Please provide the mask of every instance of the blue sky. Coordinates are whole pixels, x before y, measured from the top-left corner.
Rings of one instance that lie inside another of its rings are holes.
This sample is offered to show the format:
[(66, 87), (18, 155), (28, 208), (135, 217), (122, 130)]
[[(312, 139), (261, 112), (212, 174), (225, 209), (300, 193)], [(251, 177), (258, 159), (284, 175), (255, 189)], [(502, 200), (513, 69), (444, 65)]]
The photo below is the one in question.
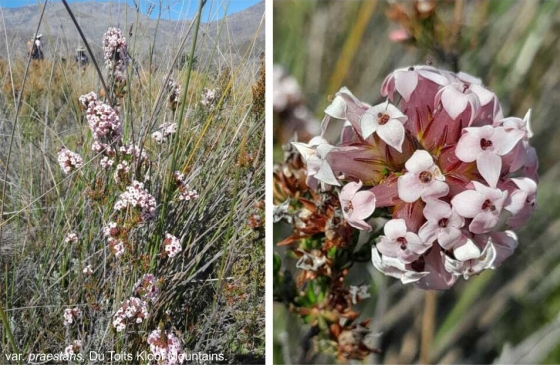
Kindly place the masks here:
[[(198, 7), (198, 0), (67, 0), (69, 4), (79, 2), (89, 2), (93, 1), (98, 2), (128, 3), (132, 6), (138, 4), (142, 12), (146, 14), (150, 8), (152, 10), (150, 15), (152, 18), (157, 17), (160, 3), (162, 4), (162, 18), (167, 19), (179, 19), (190, 18), (195, 14)], [(202, 20), (206, 22), (210, 20), (217, 20), (225, 15), (227, 6), (227, 14), (238, 12), (258, 3), (261, 0), (208, 0)], [(40, 3), (44, 3), (44, 0), (0, 0), (0, 6), (13, 8), (28, 5), (35, 5)], [(51, 0), (48, 2), (60, 2), (60, 0)]]

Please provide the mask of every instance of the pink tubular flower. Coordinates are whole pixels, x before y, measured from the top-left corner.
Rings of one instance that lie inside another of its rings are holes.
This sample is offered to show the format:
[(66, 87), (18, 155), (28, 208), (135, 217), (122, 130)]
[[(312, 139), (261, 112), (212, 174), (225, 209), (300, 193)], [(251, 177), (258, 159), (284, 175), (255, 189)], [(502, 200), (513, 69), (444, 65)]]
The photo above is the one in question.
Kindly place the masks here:
[(440, 246), (448, 251), (461, 241), (462, 234), (461, 229), (464, 224), (464, 219), (455, 212), (448, 203), (433, 198), (428, 200), (424, 210), (424, 215), (427, 220), (419, 230), (418, 235), (423, 242), (432, 243), (437, 240)]
[(374, 194), (370, 191), (359, 191), (363, 185), (361, 181), (359, 183), (351, 182), (345, 185), (342, 189), (339, 196), (344, 217), (351, 226), (361, 230), (371, 230), (371, 226), (364, 221), (367, 218), (374, 212), (376, 199)]
[(522, 131), (510, 130), (506, 130), (502, 127), (494, 127), (488, 125), (481, 127), (477, 127), (465, 128), (465, 132), (457, 144), (456, 150), (456, 154), (460, 161), (471, 162), (476, 161), (479, 172), (491, 187), (496, 187), (502, 168), (502, 161), (501, 157), (511, 151), (523, 136)]
[(383, 255), (388, 257), (397, 258), (405, 264), (410, 263), (422, 255), (426, 250), (430, 248), (431, 244), (422, 242), (416, 233), (410, 232), (408, 230), (404, 219), (394, 219), (386, 222), (384, 229), (385, 236), (381, 236), (379, 241), (376, 247)]
[(402, 146), (404, 139), (405, 131), (403, 124), (407, 121), (408, 117), (392, 104), (384, 103), (375, 106), (367, 110), (361, 117), (361, 128), (363, 137), (366, 138), (375, 133), (388, 145), (396, 149), (397, 151), (402, 152)]
[(403, 176), (399, 177), (398, 184), (398, 192), (399, 198), (406, 202), (412, 203), (421, 197), (424, 201), (428, 198), (439, 198), (447, 195), (449, 191), (448, 185), (444, 182), (445, 178), (439, 168), (434, 162), (434, 160), (428, 152), (421, 150), (416, 150), (405, 165), (407, 172)]
[(340, 186), (340, 184), (336, 178), (332, 169), (326, 159), (326, 155), (334, 149), (334, 146), (329, 145), (325, 139), (321, 137), (314, 137), (308, 144), (296, 142), (292, 142), (292, 144), (300, 153), (302, 155), (308, 166), (308, 173), (307, 182), (310, 187), (317, 186), (317, 180), (330, 185)]
[(508, 195), (507, 191), (491, 188), (475, 181), (472, 182), (476, 190), (467, 190), (455, 196), (451, 201), (454, 210), (460, 215), (465, 218), (473, 218), (469, 226), (469, 230), (476, 234), (484, 233), (488, 232), (495, 227), (499, 220), (501, 211)]
[[(343, 218), (355, 229), (377, 231), (380, 227), (372, 227), (367, 223), (383, 224), (381, 219), (365, 221), (374, 211), (390, 219), (383, 226), (384, 234), (372, 250), (372, 263), (381, 272), (423, 289), (448, 289), (461, 277), (467, 278), (485, 270), (497, 267), (517, 249), (518, 241), (512, 229), (520, 228), (528, 222), (535, 208), (538, 182), (538, 161), (536, 150), (528, 143), (533, 134), (530, 125), (530, 110), (523, 119), (504, 116), (497, 95), (483, 85), (481, 80), (463, 72), (455, 73), (428, 66), (415, 66), (396, 70), (384, 79), (380, 93), (388, 102), (373, 106), (361, 101), (344, 86), (325, 110), (321, 134), (307, 143), (293, 142), (307, 166), (307, 184), (313, 190), (338, 191)], [(332, 145), (323, 137), (331, 119), (340, 119), (341, 139)]]
[(374, 246), (372, 249), (372, 262), (375, 268), (386, 275), (400, 279), (403, 284), (406, 284), (416, 282), (431, 273), (423, 271), (418, 272), (398, 259), (387, 256), (380, 256), (379, 252)]
[(68, 345), (65, 349), (65, 354), (69, 355), (73, 355), (78, 353), (81, 351), (82, 345), (82, 341), (80, 340), (74, 340), (71, 345)]

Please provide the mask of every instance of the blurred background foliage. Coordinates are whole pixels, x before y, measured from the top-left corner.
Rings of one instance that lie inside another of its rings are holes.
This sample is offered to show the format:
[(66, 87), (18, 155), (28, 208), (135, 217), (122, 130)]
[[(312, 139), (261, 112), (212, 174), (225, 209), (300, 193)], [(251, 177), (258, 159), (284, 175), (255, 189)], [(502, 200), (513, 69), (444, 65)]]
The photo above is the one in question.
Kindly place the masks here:
[[(419, 16), (420, 31), (407, 20), (395, 21), (394, 6), (400, 6), (414, 16), (413, 2), (361, 1), (281, 1), (273, 2), (274, 63), (279, 64), (298, 81), (308, 114), (297, 123), (286, 123), (282, 115), (275, 113), (275, 162), (282, 159), (282, 144), (297, 132), (300, 141), (309, 137), (309, 131), (317, 131), (324, 109), (339, 88), (345, 85), (360, 99), (373, 105), (381, 101), (380, 86), (385, 77), (394, 69), (429, 63), (437, 67), (451, 70), (455, 68), (481, 78), (485, 85), (498, 94), (505, 116), (522, 117), (531, 107), (534, 136), (530, 144), (536, 147), (540, 162), (540, 179), (537, 210), (529, 224), (519, 231), (519, 248), (497, 271), (490, 271), (466, 281), (460, 280), (451, 290), (437, 293), (437, 310), (434, 324), (435, 333), (430, 352), (430, 363), (560, 363), (560, 199), (560, 161), (560, 131), (557, 120), (560, 113), (560, 1), (437, 1), (434, 16), (427, 21)], [(425, 292), (380, 274), (369, 264), (354, 268), (348, 279), (354, 285), (370, 284), (371, 298), (361, 303), (362, 318), (373, 318), (370, 328), (379, 333), (377, 344), (382, 352), (367, 359), (363, 363), (414, 363), (419, 359)], [(307, 328), (279, 302), (274, 307), (274, 363), (297, 363)], [(388, 36), (401, 30), (402, 23), (421, 33), (417, 41), (394, 42)], [(275, 243), (289, 235), (290, 228), (277, 223), (274, 230)], [(294, 270), (294, 261), (283, 248), (275, 247), (285, 266)], [(315, 359), (317, 363), (332, 363), (335, 358), (324, 355)], [(422, 33), (427, 29), (437, 37), (431, 38)], [(331, 141), (337, 136), (329, 133)]]

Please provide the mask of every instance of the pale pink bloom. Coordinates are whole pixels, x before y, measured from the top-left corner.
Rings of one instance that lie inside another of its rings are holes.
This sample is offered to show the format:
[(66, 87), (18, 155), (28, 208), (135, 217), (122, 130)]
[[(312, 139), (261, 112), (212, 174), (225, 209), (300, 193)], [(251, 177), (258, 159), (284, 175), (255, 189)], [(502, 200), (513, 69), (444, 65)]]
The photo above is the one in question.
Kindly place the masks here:
[(147, 301), (156, 302), (158, 297), (160, 293), (159, 284), (157, 279), (153, 274), (146, 274), (136, 282), (133, 288), (133, 293), (143, 300)]
[(121, 240), (116, 239), (112, 237), (108, 237), (108, 243), (111, 250), (115, 255), (118, 258), (122, 256), (125, 252), (125, 249), (123, 241)]
[(372, 262), (375, 268), (386, 275), (399, 279), (404, 284), (416, 282), (426, 276), (430, 274), (430, 272), (423, 271), (419, 272), (411, 269), (410, 266), (404, 263), (400, 260), (396, 258), (392, 258), (384, 255), (383, 258), (375, 247), (372, 247)]
[(105, 169), (109, 169), (113, 165), (115, 161), (112, 159), (106, 156), (104, 156), (100, 161), (100, 166)]
[(123, 72), (129, 61), (129, 55), (128, 55), (126, 39), (119, 28), (110, 27), (104, 35), (102, 42), (106, 67), (110, 70), (113, 70)]
[(452, 198), (451, 203), (454, 210), (460, 215), (465, 218), (473, 218), (468, 228), (471, 232), (477, 234), (489, 232), (498, 223), (503, 206), (508, 195), (507, 191), (488, 187), (473, 180), (474, 190), (467, 190), (458, 194)]
[(434, 105), (436, 107), (441, 103), (443, 108), (452, 119), (456, 119), (466, 111), (469, 111), (470, 118), (467, 125), (471, 125), (480, 110), (480, 101), (476, 93), (465, 83), (455, 82), (441, 88), (435, 96)]
[(488, 242), (482, 251), (469, 239), (460, 253), (462, 260), (457, 257), (458, 255), (458, 249), (455, 249), (454, 253), (457, 259), (455, 260), (448, 256), (445, 257), (445, 268), (450, 272), (457, 276), (462, 276), (466, 281), (470, 277), (492, 267), (496, 257), (496, 251), (491, 242)]
[(122, 211), (129, 207), (139, 209), (143, 220), (147, 220), (155, 216), (156, 204), (155, 198), (146, 190), (144, 188), (144, 184), (135, 180), (132, 185), (128, 186), (125, 192), (121, 193), (114, 207), (114, 210)]
[(201, 95), (202, 97), (200, 103), (206, 107), (213, 107), (213, 106), (216, 101), (217, 92), (216, 89), (212, 89), (204, 88)]
[(445, 261), (448, 256), (436, 246), (431, 249), (423, 256), (423, 260), (421, 259), (416, 262), (417, 270), (421, 270), (428, 274), (413, 284), (417, 287), (426, 290), (444, 290), (453, 286), (458, 277), (446, 270)]
[(77, 307), (73, 307), (75, 308), (66, 308), (63, 315), (64, 319), (64, 325), (67, 326), (73, 323), (77, 319), (81, 318), (82, 314), (81, 308)]
[(448, 251), (461, 241), (462, 234), (461, 229), (464, 224), (464, 219), (452, 209), (448, 203), (437, 199), (428, 199), (423, 212), (427, 220), (419, 230), (418, 235), (423, 242), (432, 243), (437, 240), (440, 246)]
[(384, 81), (381, 90), (382, 96), (389, 96), (392, 101), (394, 91), (398, 92), (406, 102), (409, 102), (413, 93), (418, 89), (424, 89), (427, 85), (423, 85), (426, 81), (432, 85), (437, 86), (447, 85), (449, 83), (448, 79), (444, 76), (434, 67), (422, 65), (398, 69), (392, 72)]
[(176, 237), (166, 232), (165, 234), (164, 247), (166, 255), (172, 258), (179, 254), (182, 250), (182, 248), (180, 240)]
[(81, 105), (84, 110), (87, 110), (89, 106), (89, 104), (98, 100), (98, 97), (96, 93), (94, 92), (90, 92), (90, 93), (80, 96), (79, 99)]
[(480, 107), (476, 117), (476, 121), (472, 125), (480, 126), (493, 124), (494, 120), (503, 118), (502, 111), (497, 96), (491, 91), (484, 86), (481, 80), (463, 72), (459, 72), (457, 75), (458, 79), (464, 83), (478, 98), (480, 103)]
[(340, 186), (340, 184), (336, 178), (333, 171), (326, 158), (329, 152), (336, 148), (330, 144), (322, 137), (314, 137), (308, 144), (297, 142), (292, 142), (292, 144), (300, 153), (307, 164), (308, 170), (307, 181), (307, 185), (312, 188), (315, 189), (317, 185), (317, 180), (330, 185)]
[(510, 152), (523, 136), (524, 132), (517, 130), (506, 130), (502, 127), (493, 127), (488, 125), (481, 127), (475, 127), (465, 128), (464, 133), (457, 144), (455, 152), (457, 157), (464, 162), (471, 162), (476, 161), (478, 170), (482, 176), (491, 187), (496, 187), (502, 168), (502, 161), (501, 157)]
[(506, 166), (509, 166), (509, 172), (514, 172), (525, 166), (531, 165), (530, 164), (531, 157), (528, 149), (532, 148), (529, 143), (529, 138), (531, 138), (533, 134), (530, 124), (531, 109), (529, 110), (523, 119), (512, 117), (503, 119), (498, 122), (498, 126), (502, 127), (507, 131), (517, 131), (517, 133), (521, 133), (523, 136), (520, 140), (510, 152), (503, 156), (503, 161)]
[(69, 355), (73, 355), (78, 353), (81, 351), (82, 345), (82, 341), (80, 340), (74, 340), (72, 344), (67, 346), (65, 349), (65, 354)]
[(184, 351), (180, 341), (171, 331), (165, 331), (163, 334), (161, 329), (157, 329), (149, 333), (147, 341), (150, 347), (150, 351), (157, 360), (158, 365), (171, 365), (182, 364), (184, 361)]
[(68, 244), (69, 243), (75, 243), (78, 241), (78, 237), (76, 233), (72, 232), (65, 235), (64, 242)]
[(128, 325), (139, 324), (143, 322), (149, 315), (147, 302), (136, 297), (129, 297), (114, 314), (112, 324), (117, 332), (121, 332), (125, 330)]
[(531, 179), (526, 177), (521, 178), (511, 178), (510, 181), (517, 187), (508, 189), (509, 195), (504, 207), (507, 210), (512, 214), (512, 217), (508, 219), (508, 225), (513, 228), (519, 228), (527, 223), (536, 207), (536, 203), (537, 183)]
[(384, 227), (384, 231), (385, 235), (380, 237), (379, 241), (376, 246), (379, 251), (385, 256), (399, 259), (404, 263), (410, 263), (419, 257), (431, 247), (431, 243), (422, 242), (416, 233), (408, 231), (406, 224), (404, 219), (392, 219), (387, 222)]
[(398, 179), (398, 195), (400, 199), (406, 202), (411, 203), (421, 198), (425, 201), (429, 198), (437, 198), (446, 196), (449, 191), (448, 185), (444, 182), (445, 178), (438, 166), (436, 165), (432, 156), (427, 151), (421, 150), (417, 150), (409, 159), (405, 165), (407, 172)]
[(389, 39), (394, 42), (399, 43), (401, 43), (411, 39), (412, 38), (410, 33), (401, 27), (400, 29), (394, 30), (389, 33)]
[(493, 245), (496, 252), (496, 257), (492, 264), (492, 269), (499, 267), (503, 261), (512, 255), (518, 245), (518, 240), (517, 235), (512, 230), (507, 230), (503, 232), (491, 232), (488, 236), (488, 241)]
[(88, 107), (86, 113), (86, 117), (89, 126), (93, 133), (93, 138), (98, 139), (104, 137), (112, 141), (118, 141), (121, 139), (123, 131), (117, 112), (109, 105), (98, 101), (93, 101), (88, 104)]
[(344, 217), (350, 225), (358, 229), (371, 231), (371, 226), (364, 221), (374, 212), (376, 200), (375, 196), (370, 190), (359, 191), (363, 185), (361, 181), (359, 182), (350, 182), (343, 186), (339, 196)]
[(83, 270), (82, 272), (87, 275), (91, 275), (93, 274), (93, 270), (91, 265), (89, 263)]
[(83, 165), (83, 160), (80, 155), (67, 149), (63, 147), (59, 150), (58, 155), (58, 162), (62, 169), (64, 174), (68, 174), (75, 170), (80, 169)]
[(331, 117), (338, 119), (344, 119), (355, 133), (361, 134), (360, 117), (372, 106), (359, 100), (352, 94), (348, 88), (342, 87), (337, 93), (333, 101), (324, 111), (326, 115), (321, 124), (322, 136), (325, 133)]
[(403, 124), (407, 121), (408, 117), (401, 112), (397, 107), (387, 102), (374, 106), (366, 111), (362, 116), (360, 120), (360, 124), (363, 137), (366, 138), (375, 133), (388, 145), (396, 149), (397, 151), (402, 152), (402, 145), (404, 140), (405, 132)]

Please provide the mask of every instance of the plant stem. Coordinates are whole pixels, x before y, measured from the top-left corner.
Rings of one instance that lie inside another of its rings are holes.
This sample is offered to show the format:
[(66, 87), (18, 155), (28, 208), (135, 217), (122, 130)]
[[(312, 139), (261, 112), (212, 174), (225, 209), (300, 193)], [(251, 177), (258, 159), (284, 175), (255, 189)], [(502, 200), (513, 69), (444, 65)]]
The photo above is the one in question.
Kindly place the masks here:
[(424, 311), (422, 321), (421, 343), (420, 356), (420, 364), (430, 364), (430, 355), (431, 345), (433, 341), (435, 329), (435, 317), (437, 305), (437, 291), (430, 290), (426, 292), (425, 296), (425, 300)]

